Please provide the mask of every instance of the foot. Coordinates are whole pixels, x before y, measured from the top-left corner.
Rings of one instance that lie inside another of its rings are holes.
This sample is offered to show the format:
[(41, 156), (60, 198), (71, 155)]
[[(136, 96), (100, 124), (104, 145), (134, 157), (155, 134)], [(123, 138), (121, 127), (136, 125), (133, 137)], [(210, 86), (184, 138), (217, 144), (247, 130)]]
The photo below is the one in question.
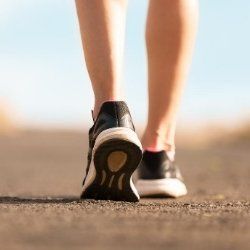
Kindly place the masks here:
[(131, 116), (126, 103), (122, 101), (114, 101), (110, 102), (105, 102), (102, 106), (93, 126), (89, 129), (89, 144), (88, 163), (86, 171), (86, 175), (83, 182), (83, 188), (81, 198), (86, 199), (113, 200), (117, 200), (135, 202), (139, 200), (139, 196), (137, 191), (135, 188), (131, 177), (141, 160), (142, 156), (142, 147), (135, 131)]
[(148, 151), (144, 151), (142, 160), (139, 166), (139, 178), (136, 183), (136, 187), (141, 197), (179, 197), (187, 194), (187, 190), (182, 177), (180, 171), (173, 161), (170, 160), (166, 152), (167, 151), (152, 152)]

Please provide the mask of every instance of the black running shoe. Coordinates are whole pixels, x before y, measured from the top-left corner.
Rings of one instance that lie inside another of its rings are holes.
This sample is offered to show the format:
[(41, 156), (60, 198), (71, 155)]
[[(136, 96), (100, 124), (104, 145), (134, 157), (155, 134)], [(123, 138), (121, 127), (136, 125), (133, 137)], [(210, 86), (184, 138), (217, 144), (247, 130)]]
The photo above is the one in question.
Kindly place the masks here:
[(139, 195), (133, 184), (131, 176), (141, 161), (142, 155), (142, 147), (135, 130), (129, 110), (125, 102), (121, 101), (114, 101), (112, 102), (105, 102), (102, 106), (93, 126), (89, 129), (89, 144), (88, 163), (86, 171), (86, 175), (83, 182), (83, 188), (81, 198), (86, 199), (111, 200), (117, 200), (135, 202), (139, 200)]
[(153, 197), (157, 196), (159, 197), (163, 196), (168, 197), (179, 197), (187, 194), (187, 190), (182, 177), (180, 171), (173, 161), (170, 160), (166, 152), (167, 151), (163, 151), (155, 152), (145, 151), (143, 154), (143, 158), (139, 166), (138, 171), (139, 178), (136, 183), (136, 187), (141, 197)]

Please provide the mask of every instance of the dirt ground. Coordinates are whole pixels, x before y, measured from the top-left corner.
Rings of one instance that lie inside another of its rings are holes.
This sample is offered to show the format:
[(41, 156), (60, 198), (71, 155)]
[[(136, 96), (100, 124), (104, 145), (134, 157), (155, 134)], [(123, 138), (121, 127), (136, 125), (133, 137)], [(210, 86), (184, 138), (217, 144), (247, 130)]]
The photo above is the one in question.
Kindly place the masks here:
[(197, 148), (187, 146), (178, 148), (177, 160), (182, 170), (189, 192), (188, 196), (177, 200), (171, 199), (143, 199), (138, 203), (133, 204), (121, 202), (99, 201), (81, 201), (77, 198), (80, 193), (87, 146), (86, 135), (74, 132), (32, 131), (27, 131), (12, 137), (0, 136), (0, 249), (171, 249), (249, 249), (250, 241), (250, 165), (250, 143), (218, 143), (214, 146)]

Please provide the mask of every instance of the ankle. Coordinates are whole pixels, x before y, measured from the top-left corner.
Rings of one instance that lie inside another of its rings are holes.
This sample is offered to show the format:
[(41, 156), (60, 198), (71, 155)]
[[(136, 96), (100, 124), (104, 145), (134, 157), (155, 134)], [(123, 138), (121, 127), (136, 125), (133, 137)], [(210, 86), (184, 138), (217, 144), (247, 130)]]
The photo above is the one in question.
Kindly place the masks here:
[(175, 144), (173, 139), (169, 138), (169, 136), (164, 136), (157, 133), (151, 134), (153, 133), (145, 133), (142, 139), (142, 144), (144, 149), (152, 152), (156, 152), (164, 150), (167, 151), (175, 152)]

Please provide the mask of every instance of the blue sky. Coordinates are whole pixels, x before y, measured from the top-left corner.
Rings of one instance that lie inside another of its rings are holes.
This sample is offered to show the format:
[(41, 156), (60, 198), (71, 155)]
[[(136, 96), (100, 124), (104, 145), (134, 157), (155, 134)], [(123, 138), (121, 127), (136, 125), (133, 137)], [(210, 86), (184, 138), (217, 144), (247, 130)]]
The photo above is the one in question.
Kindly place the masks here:
[[(23, 123), (35, 125), (77, 126), (91, 123), (90, 111), (93, 101), (89, 79), (85, 68), (74, 2), (69, 0), (21, 0), (0, 0), (0, 99), (11, 104), (14, 111), (18, 113)], [(237, 120), (244, 119), (249, 116), (250, 104), (250, 31), (250, 1), (244, 0), (226, 0), (214, 1), (200, 0), (200, 22), (194, 58), (179, 116), (182, 123), (203, 123), (216, 122), (233, 123)], [(146, 94), (146, 64), (144, 40), (144, 28), (147, 5), (147, 0), (130, 0), (128, 12), (125, 57), (124, 80), (127, 100), (137, 123), (144, 123), (146, 116), (147, 99)]]

